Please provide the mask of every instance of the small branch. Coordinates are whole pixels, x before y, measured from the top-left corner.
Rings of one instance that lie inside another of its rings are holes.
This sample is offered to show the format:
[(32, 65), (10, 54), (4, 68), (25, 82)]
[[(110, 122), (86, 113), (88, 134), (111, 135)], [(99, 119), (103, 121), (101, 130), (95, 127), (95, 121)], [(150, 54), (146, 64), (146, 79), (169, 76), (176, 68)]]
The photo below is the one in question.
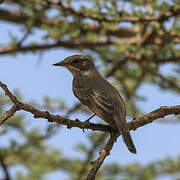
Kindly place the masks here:
[(7, 95), (14, 104), (18, 102), (19, 102), (15, 96), (11, 93), (5, 84), (3, 84), (0, 80), (0, 85), (3, 90), (4, 90), (5, 94), (6, 95)]
[(0, 125), (1, 125), (12, 116), (13, 116), (15, 112), (19, 110), (19, 107), (17, 102), (16, 104), (14, 104), (12, 108), (4, 114), (4, 115), (0, 120)]
[(136, 62), (141, 68), (142, 66), (142, 69), (146, 70), (146, 73), (148, 73), (148, 72), (153, 75), (154, 75), (159, 78), (160, 78), (163, 83), (164, 81), (163, 85), (164, 83), (168, 84), (169, 87), (172, 87), (176, 89), (176, 91), (180, 92), (180, 86), (177, 85), (179, 84), (177, 84), (173, 81), (165, 77), (161, 74), (155, 71), (153, 68), (149, 67), (150, 66), (144, 63), (139, 62), (141, 61), (133, 61)]
[[(9, 11), (2, 9), (0, 9), (0, 18), (1, 20), (13, 23), (22, 24), (27, 21), (30, 17), (28, 15), (21, 11)], [(139, 30), (135, 28), (120, 28), (116, 30), (108, 30), (104, 33), (106, 33), (106, 35), (111, 35), (120, 37), (124, 37), (124, 38), (133, 36), (134, 35), (139, 32)], [(46, 17), (47, 18), (42, 18), (34, 19), (34, 25), (35, 27), (39, 27), (42, 25), (40, 24), (45, 24), (50, 27), (55, 26), (55, 27), (62, 23), (58, 18), (58, 20), (54, 18), (55, 19), (50, 19)], [(86, 34), (90, 32), (93, 32), (98, 34), (101, 30), (101, 27), (99, 26), (95, 23), (89, 23), (87, 24), (83, 23), (84, 26), (80, 27), (79, 25), (78, 28), (80, 30), (81, 34)], [(69, 22), (70, 27), (73, 27), (73, 22), (72, 24)]]
[(87, 153), (85, 161), (82, 163), (81, 168), (76, 179), (76, 180), (80, 180), (84, 179), (84, 176), (88, 169), (89, 163), (93, 157), (94, 155), (94, 154), (99, 147), (105, 140), (107, 136), (106, 137), (105, 133), (102, 133), (98, 138), (97, 140), (94, 140), (92, 145), (90, 149)]
[[(53, 7), (58, 8), (63, 11), (65, 11), (73, 15), (84, 18), (89, 18), (99, 22), (104, 21), (112, 23), (113, 22), (117, 23), (118, 22), (128, 21), (133, 23), (142, 22), (160, 21), (163, 21), (173, 16), (178, 16), (180, 14), (180, 10), (179, 9), (175, 9), (171, 8), (169, 11), (165, 11), (158, 16), (149, 16), (141, 18), (130, 16), (120, 16), (118, 20), (112, 18), (108, 18), (108, 15), (106, 14), (100, 14), (100, 17), (89, 14), (86, 12), (81, 11), (73, 9), (74, 8), (64, 6), (62, 2), (60, 1), (57, 2), (57, 3), (53, 0), (48, 0), (48, 5), (52, 5)], [(121, 14), (120, 12), (119, 14)]]
[(93, 166), (88, 174), (88, 175), (86, 179), (87, 180), (91, 180), (95, 179), (95, 176), (100, 167), (104, 161), (105, 157), (106, 159), (107, 154), (105, 150), (102, 150), (99, 154), (99, 156), (97, 160), (93, 163)]
[(93, 165), (90, 171), (87, 176), (86, 180), (91, 180), (95, 179), (95, 176), (100, 167), (103, 163), (106, 157), (109, 155), (112, 148), (117, 139), (120, 135), (120, 134), (121, 133), (117, 132), (113, 135), (111, 135), (109, 139), (104, 148), (103, 148), (99, 154), (99, 156), (95, 162), (93, 162)]
[(60, 41), (56, 43), (52, 44), (46, 44), (30, 46), (25, 46), (19, 47), (18, 45), (13, 47), (5, 47), (0, 49), (0, 55), (8, 54), (10, 53), (23, 52), (27, 52), (29, 51), (34, 52), (39, 50), (43, 50), (55, 48), (61, 47), (68, 48), (79, 48), (83, 47), (83, 48), (87, 47), (102, 46), (110, 45), (114, 42), (106, 41), (108, 40), (94, 41), (85, 41), (77, 40), (73, 41), (69, 40), (71, 41)]
[(0, 155), (0, 163), (5, 175), (5, 176), (4, 180), (11, 180), (8, 169), (8, 166), (5, 164), (3, 156)]
[(30, 30), (28, 31), (24, 34), (24, 35), (19, 41), (16, 45), (20, 47), (25, 40), (27, 39), (31, 32)]

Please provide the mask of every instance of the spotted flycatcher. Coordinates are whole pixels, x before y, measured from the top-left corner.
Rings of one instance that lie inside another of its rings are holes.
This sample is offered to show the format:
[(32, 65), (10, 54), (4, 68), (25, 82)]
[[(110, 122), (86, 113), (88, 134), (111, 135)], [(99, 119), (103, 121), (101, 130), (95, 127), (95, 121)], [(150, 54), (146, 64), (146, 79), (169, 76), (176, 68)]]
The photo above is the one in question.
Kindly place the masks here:
[(119, 93), (116, 88), (107, 81), (97, 70), (92, 60), (88, 56), (80, 55), (75, 55), (66, 58), (62, 61), (52, 65), (57, 66), (61, 66), (65, 67), (72, 73), (73, 77), (73, 91), (75, 96), (85, 105), (98, 116), (106, 122), (113, 128), (117, 128), (122, 135), (124, 141), (130, 152), (136, 153), (136, 149), (132, 140), (128, 127), (126, 120), (126, 111), (124, 103)]

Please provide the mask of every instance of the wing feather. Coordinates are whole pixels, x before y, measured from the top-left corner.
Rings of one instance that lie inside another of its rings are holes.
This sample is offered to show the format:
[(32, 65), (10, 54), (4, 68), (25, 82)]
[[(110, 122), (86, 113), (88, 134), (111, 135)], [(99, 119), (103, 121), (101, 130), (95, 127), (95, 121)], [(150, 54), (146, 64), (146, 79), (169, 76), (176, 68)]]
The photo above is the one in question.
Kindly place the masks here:
[(109, 114), (111, 114), (113, 111), (113, 105), (110, 98), (103, 92), (99, 90), (90, 89), (73, 87), (73, 91), (76, 96), (80, 101), (86, 105), (93, 111), (97, 114), (98, 114), (97, 112), (98, 110), (102, 110)]

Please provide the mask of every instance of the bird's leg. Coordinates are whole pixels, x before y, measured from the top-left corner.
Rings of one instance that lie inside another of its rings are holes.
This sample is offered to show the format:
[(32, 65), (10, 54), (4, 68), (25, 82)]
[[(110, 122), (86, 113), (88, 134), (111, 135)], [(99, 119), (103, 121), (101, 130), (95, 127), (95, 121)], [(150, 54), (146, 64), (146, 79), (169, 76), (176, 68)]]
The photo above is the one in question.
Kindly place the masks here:
[(97, 114), (93, 114), (91, 117), (84, 121), (88, 123), (90, 120), (91, 119)]

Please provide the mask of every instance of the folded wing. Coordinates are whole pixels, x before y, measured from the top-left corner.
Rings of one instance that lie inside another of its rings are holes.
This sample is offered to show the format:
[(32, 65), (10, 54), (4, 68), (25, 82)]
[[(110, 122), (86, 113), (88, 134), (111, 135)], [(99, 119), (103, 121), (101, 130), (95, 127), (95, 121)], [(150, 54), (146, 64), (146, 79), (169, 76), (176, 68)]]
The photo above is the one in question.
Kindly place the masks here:
[(73, 87), (73, 91), (76, 97), (84, 104), (89, 107), (90, 110), (92, 111), (105, 121), (111, 125), (114, 126), (112, 118), (113, 108), (113, 104), (111, 100), (108, 96), (108, 95), (103, 92), (104, 91), (93, 89), (79, 88)]

